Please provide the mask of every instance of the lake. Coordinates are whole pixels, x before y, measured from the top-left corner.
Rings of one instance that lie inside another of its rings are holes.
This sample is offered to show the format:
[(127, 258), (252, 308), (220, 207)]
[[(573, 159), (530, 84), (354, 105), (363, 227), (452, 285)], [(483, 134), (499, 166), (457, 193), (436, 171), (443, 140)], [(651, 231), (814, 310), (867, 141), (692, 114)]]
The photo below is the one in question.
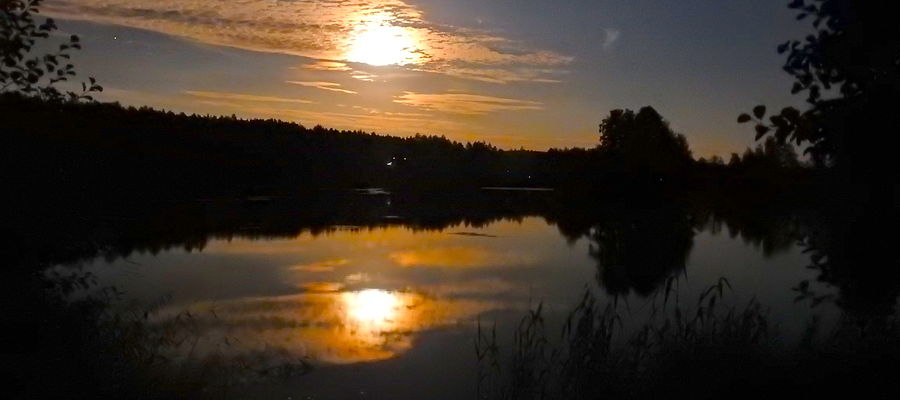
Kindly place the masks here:
[[(182, 356), (239, 360), (264, 352), (307, 360), (314, 369), (300, 376), (236, 386), (229, 391), (234, 397), (339, 399), (356, 398), (474, 398), (477, 366), (474, 344), (477, 328), (495, 327), (501, 348), (511, 346), (513, 330), (523, 315), (541, 305), (550, 338), (556, 337), (567, 316), (588, 291), (604, 303), (614, 303), (625, 321), (622, 330), (639, 323), (667, 286), (686, 305), (694, 304), (699, 295), (725, 277), (731, 288), (723, 298), (726, 305), (739, 306), (755, 298), (764, 306), (775, 329), (789, 342), (798, 339), (813, 320), (828, 324), (840, 316), (840, 307), (829, 301), (812, 308), (809, 301), (797, 300), (800, 282), (818, 296), (837, 296), (837, 289), (818, 280), (790, 218), (766, 217), (766, 210), (725, 212), (685, 204), (615, 205), (577, 208), (548, 205), (540, 193), (519, 193), (483, 208), (462, 200), (433, 203), (401, 200), (388, 194), (356, 195), (311, 204), (288, 201), (200, 205), (176, 216), (151, 216), (128, 224), (136, 227), (113, 255), (85, 260), (79, 266), (97, 277), (97, 287), (115, 286), (126, 301), (152, 308), (151, 320), (161, 324), (190, 315), (191, 338), (172, 351)], [(172, 227), (185, 219), (191, 227)]]

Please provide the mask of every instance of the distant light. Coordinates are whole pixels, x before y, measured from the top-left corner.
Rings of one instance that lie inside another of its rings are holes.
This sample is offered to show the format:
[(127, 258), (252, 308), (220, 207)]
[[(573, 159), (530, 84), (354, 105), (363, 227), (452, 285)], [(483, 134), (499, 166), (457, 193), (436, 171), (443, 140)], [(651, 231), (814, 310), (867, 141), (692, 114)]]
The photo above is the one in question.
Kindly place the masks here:
[(386, 166), (387, 165), (388, 166), (392, 166), (393, 164), (393, 162), (387, 162)]
[(113, 38), (113, 40), (117, 40), (117, 36), (115, 35), (111, 38)]

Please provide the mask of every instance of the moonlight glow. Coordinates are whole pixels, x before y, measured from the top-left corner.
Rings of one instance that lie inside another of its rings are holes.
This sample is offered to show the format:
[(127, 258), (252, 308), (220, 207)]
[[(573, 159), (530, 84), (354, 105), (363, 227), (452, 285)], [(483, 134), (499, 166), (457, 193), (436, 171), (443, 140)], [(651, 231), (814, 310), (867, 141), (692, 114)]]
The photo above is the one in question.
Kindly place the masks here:
[(405, 28), (381, 24), (372, 24), (362, 27), (352, 36), (348, 53), (346, 57), (348, 61), (364, 63), (375, 66), (400, 65), (415, 63), (419, 56), (416, 52), (415, 40), (412, 33)]
[(394, 319), (399, 302), (395, 295), (386, 291), (374, 289), (368, 289), (358, 292), (346, 293), (345, 296), (349, 317), (358, 322), (377, 325), (382, 325), (390, 323)]

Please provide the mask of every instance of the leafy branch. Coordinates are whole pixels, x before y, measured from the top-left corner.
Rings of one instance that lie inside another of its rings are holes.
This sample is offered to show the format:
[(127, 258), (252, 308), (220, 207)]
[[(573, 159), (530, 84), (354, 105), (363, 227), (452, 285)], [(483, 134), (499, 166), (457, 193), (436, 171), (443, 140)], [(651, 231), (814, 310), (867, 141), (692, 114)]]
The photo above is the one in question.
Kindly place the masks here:
[(42, 54), (35, 52), (35, 45), (41, 40), (49, 39), (53, 31), (59, 29), (52, 18), (40, 20), (37, 16), (41, 0), (0, 0), (0, 92), (10, 92), (31, 97), (36, 97), (49, 101), (93, 101), (92, 93), (104, 90), (92, 76), (88, 82), (81, 82), (82, 92), (60, 90), (57, 86), (76, 76), (75, 67), (71, 62), (72, 52), (82, 48), (80, 38), (76, 35), (72, 35), (65, 41), (57, 46), (55, 51)]

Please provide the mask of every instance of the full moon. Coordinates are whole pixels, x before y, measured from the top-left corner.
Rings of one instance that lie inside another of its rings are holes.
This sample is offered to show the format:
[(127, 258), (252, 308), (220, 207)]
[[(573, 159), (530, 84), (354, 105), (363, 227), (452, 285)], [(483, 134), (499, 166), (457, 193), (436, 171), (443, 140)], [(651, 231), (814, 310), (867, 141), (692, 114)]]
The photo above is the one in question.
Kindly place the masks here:
[(348, 61), (364, 63), (375, 66), (414, 64), (419, 57), (415, 52), (416, 48), (412, 33), (402, 27), (380, 24), (373, 24), (360, 27), (352, 37), (348, 53), (346, 57)]

